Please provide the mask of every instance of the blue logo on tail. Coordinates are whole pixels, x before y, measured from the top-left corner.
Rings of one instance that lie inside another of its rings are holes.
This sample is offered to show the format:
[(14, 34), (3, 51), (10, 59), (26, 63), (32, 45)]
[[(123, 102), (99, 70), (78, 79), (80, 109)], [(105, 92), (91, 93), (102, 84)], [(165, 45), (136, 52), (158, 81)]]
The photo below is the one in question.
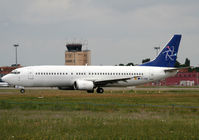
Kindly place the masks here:
[(161, 53), (164, 54), (165, 54), (165, 60), (168, 61), (169, 60), (174, 61), (174, 58), (172, 58), (177, 56), (177, 54), (173, 52), (175, 51), (174, 46), (169, 47), (168, 45), (166, 48), (169, 49)]
[(172, 39), (170, 41), (163, 49), (159, 54), (153, 61), (147, 62), (143, 64), (139, 65), (142, 66), (149, 66), (166, 67), (174, 67), (176, 60), (179, 46), (181, 39), (181, 35), (174, 35)]

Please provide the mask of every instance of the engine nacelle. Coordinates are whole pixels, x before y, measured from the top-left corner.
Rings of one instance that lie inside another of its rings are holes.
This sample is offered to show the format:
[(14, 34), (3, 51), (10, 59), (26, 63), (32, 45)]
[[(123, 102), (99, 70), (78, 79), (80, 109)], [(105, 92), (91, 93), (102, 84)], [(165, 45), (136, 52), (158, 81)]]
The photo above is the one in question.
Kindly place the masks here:
[(94, 86), (94, 83), (92, 81), (78, 80), (74, 82), (74, 89), (79, 90), (93, 90)]

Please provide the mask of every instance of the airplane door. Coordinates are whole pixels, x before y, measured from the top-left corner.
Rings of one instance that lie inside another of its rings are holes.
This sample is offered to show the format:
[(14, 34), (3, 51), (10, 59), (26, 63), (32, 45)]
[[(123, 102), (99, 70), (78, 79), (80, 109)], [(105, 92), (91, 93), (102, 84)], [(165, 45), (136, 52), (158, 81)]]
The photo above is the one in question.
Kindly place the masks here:
[(34, 78), (33, 72), (28, 72), (28, 78), (29, 80), (33, 80)]
[(18, 76), (18, 81), (20, 81), (20, 76)]

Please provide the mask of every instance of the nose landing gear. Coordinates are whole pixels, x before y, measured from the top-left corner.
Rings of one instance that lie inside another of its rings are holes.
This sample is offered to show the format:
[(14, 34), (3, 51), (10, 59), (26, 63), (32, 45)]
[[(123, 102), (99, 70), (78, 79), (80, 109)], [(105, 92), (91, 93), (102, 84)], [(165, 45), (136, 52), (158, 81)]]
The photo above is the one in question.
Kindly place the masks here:
[(25, 93), (25, 91), (24, 87), (15, 85), (14, 88), (19, 89), (20, 89), (20, 93)]
[(21, 94), (25, 93), (25, 89), (20, 89), (20, 93), (23, 93)]

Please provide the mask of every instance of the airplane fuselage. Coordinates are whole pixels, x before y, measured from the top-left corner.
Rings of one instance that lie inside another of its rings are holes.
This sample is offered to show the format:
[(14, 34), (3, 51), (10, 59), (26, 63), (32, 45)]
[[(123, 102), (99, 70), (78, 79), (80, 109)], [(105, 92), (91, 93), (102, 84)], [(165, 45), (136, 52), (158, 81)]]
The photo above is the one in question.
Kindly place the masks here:
[[(33, 87), (72, 87), (74, 86), (74, 82), (78, 80), (91, 81), (102, 81), (119, 79), (123, 79), (127, 78), (129, 80), (120, 81), (106, 84), (103, 86), (109, 87), (122, 86), (126, 87), (127, 86), (133, 86), (142, 84), (163, 79), (172, 76), (176, 74), (176, 72), (168, 73), (167, 74), (164, 70), (169, 68), (158, 67), (136, 66), (29, 66), (31, 67), (26, 67), (17, 69), (16, 72), (13, 72), (7, 75), (9, 84), (18, 85), (16, 86)], [(10, 80), (9, 76), (13, 76)]]

